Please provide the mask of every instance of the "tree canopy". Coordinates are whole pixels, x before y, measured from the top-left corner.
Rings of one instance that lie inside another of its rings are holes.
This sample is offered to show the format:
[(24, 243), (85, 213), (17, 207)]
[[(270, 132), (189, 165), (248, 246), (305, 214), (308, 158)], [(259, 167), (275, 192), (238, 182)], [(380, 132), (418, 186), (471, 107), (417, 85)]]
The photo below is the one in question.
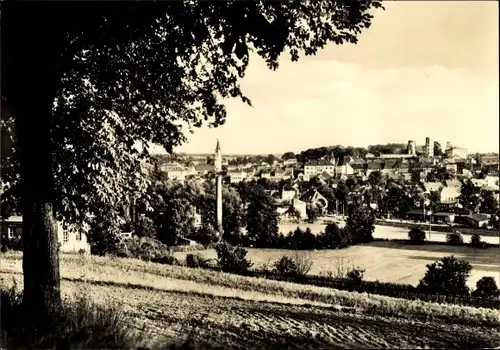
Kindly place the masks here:
[[(149, 143), (161, 144), (168, 152), (185, 140), (185, 133), (203, 125), (218, 126), (226, 121), (225, 99), (232, 97), (251, 104), (239, 87), (252, 53), (264, 59), (270, 69), (278, 69), (280, 55), (286, 51), (293, 62), (303, 55), (313, 55), (327, 44), (356, 43), (359, 33), (370, 26), (373, 8), (381, 8), (381, 2), (374, 0), (346, 1), (235, 1), (213, 2), (204, 1), (122, 2), (18, 2), (6, 0), (1, 3), (1, 87), (2, 102), (13, 116), (16, 151), (11, 158), (13, 171), (1, 174), (6, 187), (2, 202), (14, 197), (22, 198), (23, 230), (24, 301), (42, 321), (48, 319), (49, 305), (60, 305), (57, 239), (52, 220), (54, 216), (76, 226), (105, 217), (110, 223), (117, 222), (118, 212), (115, 207), (146, 189), (143, 161), (148, 159), (147, 148)], [(142, 144), (145, 153), (136, 147)]]

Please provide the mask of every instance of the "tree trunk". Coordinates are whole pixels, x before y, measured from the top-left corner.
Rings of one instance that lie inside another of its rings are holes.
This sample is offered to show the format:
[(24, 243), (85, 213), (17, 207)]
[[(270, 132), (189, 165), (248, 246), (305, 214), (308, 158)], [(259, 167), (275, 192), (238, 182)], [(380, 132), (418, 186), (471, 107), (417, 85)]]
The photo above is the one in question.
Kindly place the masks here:
[(58, 241), (53, 212), (54, 190), (51, 135), (51, 121), (53, 102), (60, 83), (60, 71), (58, 66), (61, 56), (62, 35), (57, 35), (57, 17), (49, 15), (48, 8), (34, 3), (9, 3), (2, 7), (2, 56), (2, 97), (6, 98), (14, 116), (18, 149), (19, 153), (23, 226), (23, 259), (24, 289), (23, 304), (29, 312), (25, 315), (32, 317), (31, 321), (40, 329), (50, 325), (54, 315), (61, 306)]
[(50, 316), (61, 306), (58, 243), (58, 239), (53, 217), (53, 208), (54, 192), (50, 135), (50, 104), (42, 99), (34, 99), (24, 108), (18, 108), (17, 125), (20, 155), (20, 170), (22, 190), (23, 238), (24, 305), (33, 315), (37, 315), (42, 325), (53, 317)]

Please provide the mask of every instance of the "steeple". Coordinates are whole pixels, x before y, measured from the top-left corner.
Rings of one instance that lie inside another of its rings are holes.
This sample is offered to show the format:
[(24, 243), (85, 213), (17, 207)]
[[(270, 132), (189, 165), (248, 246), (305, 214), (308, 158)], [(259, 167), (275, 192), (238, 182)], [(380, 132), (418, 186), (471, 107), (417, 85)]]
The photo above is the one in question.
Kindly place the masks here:
[(214, 157), (214, 161), (215, 169), (217, 172), (222, 170), (222, 158), (220, 144), (218, 138), (217, 141)]

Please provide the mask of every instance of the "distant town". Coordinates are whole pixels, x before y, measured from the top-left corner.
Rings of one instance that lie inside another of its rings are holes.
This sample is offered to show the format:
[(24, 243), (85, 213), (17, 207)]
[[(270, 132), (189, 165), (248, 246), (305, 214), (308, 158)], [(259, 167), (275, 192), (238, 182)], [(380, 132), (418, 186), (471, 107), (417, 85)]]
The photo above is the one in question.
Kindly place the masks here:
[[(416, 140), (410, 140), (404, 144), (391, 144), (370, 146), (366, 148), (334, 146), (309, 149), (297, 154), (290, 152), (279, 155), (222, 155), (223, 183), (229, 185), (252, 182), (261, 183), (275, 199), (277, 211), (281, 218), (286, 219), (292, 207), (299, 212), (302, 219), (307, 219), (307, 206), (314, 204), (321, 207), (322, 214), (344, 214), (347, 210), (345, 205), (353, 202), (352, 195), (359, 195), (363, 204), (381, 212), (380, 203), (370, 199), (375, 179), (386, 186), (385, 190), (389, 191), (391, 186), (401, 186), (407, 192), (420, 192), (424, 195), (433, 196), (435, 202), (431, 205), (435, 209), (433, 221), (453, 223), (457, 213), (471, 214), (468, 218), (472, 226), (482, 227), (490, 223), (491, 213), (482, 213), (479, 204), (467, 211), (460, 203), (462, 185), (465, 181), (472, 184), (478, 193), (490, 193), (499, 202), (499, 157), (497, 153), (481, 154), (469, 154), (467, 149), (453, 145), (448, 141), (445, 147), (427, 137), (423, 146), (417, 146)], [(215, 167), (213, 154), (180, 154), (176, 156), (158, 156), (157, 168), (167, 179), (175, 181), (202, 181), (213, 177)], [(385, 208), (385, 217), (397, 216), (404, 219), (424, 220), (427, 212), (422, 209), (425, 204), (419, 202), (409, 206), (404, 204), (405, 210), (399, 208), (396, 213), (390, 208)], [(342, 184), (347, 186), (347, 194), (334, 193)], [(325, 187), (335, 190), (330, 195)], [(307, 183), (316, 185), (303, 186)]]

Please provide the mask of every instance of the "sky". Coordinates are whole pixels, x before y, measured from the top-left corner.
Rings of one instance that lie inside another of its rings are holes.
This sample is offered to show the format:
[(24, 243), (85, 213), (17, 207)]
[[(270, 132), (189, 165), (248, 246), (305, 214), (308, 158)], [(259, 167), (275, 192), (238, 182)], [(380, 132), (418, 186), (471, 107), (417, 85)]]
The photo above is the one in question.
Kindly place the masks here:
[(305, 57), (297, 62), (290, 62), (289, 56), (283, 55), (278, 71), (270, 71), (259, 57), (251, 56), (246, 75), (242, 82), (242, 91), (252, 100), (253, 108), (233, 99), (227, 101), (227, 120), (225, 125), (212, 129), (204, 126), (188, 137), (188, 142), (174, 151), (192, 153), (213, 153), (218, 138), (224, 154), (239, 154), (299, 152), (309, 148), (333, 145), (358, 146), (415, 140), (418, 145), (423, 145), (427, 136), (445, 145), (448, 140), (455, 146), (468, 148), (469, 152), (499, 152), (498, 16), (497, 1), (393, 1), (384, 3), (385, 11), (376, 11), (371, 27), (359, 36), (359, 44), (329, 45), (313, 57)]

